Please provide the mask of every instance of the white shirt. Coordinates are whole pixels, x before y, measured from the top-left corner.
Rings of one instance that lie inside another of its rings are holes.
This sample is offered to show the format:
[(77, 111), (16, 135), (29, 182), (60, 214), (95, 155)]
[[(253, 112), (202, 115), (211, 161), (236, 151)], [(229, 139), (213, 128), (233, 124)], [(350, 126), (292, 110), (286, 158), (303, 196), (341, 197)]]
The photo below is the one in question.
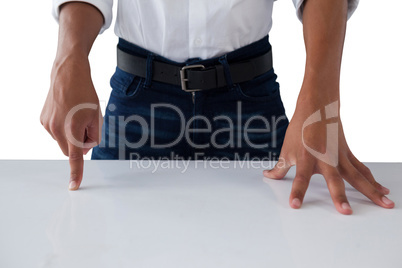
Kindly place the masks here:
[[(119, 0), (115, 29), (115, 33), (118, 37), (165, 57), (181, 63), (189, 58), (200, 58), (205, 59), (219, 56), (259, 40), (268, 34), (272, 25), (272, 12), (274, 0)], [(101, 33), (111, 26), (113, 0), (86, 0), (80, 2), (87, 2), (98, 8), (105, 18)], [(53, 16), (58, 19), (60, 5), (71, 0), (53, 0)], [(293, 0), (298, 18), (302, 19), (303, 4), (304, 0)], [(348, 19), (352, 15), (358, 4), (359, 0), (348, 0)]]

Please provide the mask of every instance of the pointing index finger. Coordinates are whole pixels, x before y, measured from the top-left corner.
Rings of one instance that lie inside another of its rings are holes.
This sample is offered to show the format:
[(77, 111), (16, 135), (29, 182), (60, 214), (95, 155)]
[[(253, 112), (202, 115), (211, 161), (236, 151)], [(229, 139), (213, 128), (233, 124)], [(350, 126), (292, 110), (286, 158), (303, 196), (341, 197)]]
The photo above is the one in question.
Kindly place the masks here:
[(83, 168), (84, 164), (83, 155), (83, 149), (76, 146), (70, 143), (68, 144), (69, 150), (69, 161), (71, 173), (70, 171), (70, 177), (69, 190), (77, 190), (79, 187), (81, 183), (83, 175)]

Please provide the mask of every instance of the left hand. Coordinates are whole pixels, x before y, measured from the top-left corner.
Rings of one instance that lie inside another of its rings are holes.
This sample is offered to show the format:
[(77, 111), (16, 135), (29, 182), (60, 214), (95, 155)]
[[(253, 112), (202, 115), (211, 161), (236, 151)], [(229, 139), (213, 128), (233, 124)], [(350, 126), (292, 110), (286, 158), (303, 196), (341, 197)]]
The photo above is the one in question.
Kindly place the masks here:
[[(351, 185), (366, 196), (376, 204), (385, 208), (394, 208), (394, 203), (385, 196), (391, 192), (375, 180), (370, 170), (353, 155), (346, 142), (339, 114), (339, 102), (319, 99), (314, 95), (300, 94), (295, 113), (288, 127), (279, 160), (273, 169), (264, 171), (264, 176), (273, 179), (282, 179), (287, 173), (291, 166), (296, 165), (296, 174), (293, 183), (289, 201), (291, 207), (296, 209), (301, 207), (312, 174), (322, 174), (325, 179), (335, 207), (342, 214), (352, 214), (352, 210), (346, 196), (343, 178)], [(309, 117), (316, 120), (305, 123)], [(325, 108), (321, 103), (327, 104)]]

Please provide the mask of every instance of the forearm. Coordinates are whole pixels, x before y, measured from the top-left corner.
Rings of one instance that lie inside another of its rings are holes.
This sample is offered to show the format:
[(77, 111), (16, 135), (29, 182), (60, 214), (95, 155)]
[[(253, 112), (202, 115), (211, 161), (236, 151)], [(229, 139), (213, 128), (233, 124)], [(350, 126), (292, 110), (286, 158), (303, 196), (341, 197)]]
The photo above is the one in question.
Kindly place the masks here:
[(69, 2), (63, 5), (62, 5), (60, 10), (59, 27), (58, 48), (57, 50), (56, 61), (62, 61), (67, 57), (73, 56), (82, 57), (88, 57), (92, 46), (103, 24), (103, 16), (97, 8), (89, 4), (78, 2)]
[[(57, 54), (52, 68), (50, 88), (40, 118), (42, 124), (52, 137), (56, 140), (64, 154), (69, 157), (71, 171), (69, 188), (74, 191), (79, 187), (83, 174), (83, 156), (93, 147), (100, 143), (102, 122), (102, 116), (97, 95), (91, 79), (88, 56), (94, 41), (103, 25), (103, 15), (98, 9), (91, 5), (78, 2), (69, 2), (61, 6), (59, 18), (59, 34)], [(84, 107), (80, 105), (91, 105), (91, 109), (82, 108), (74, 112), (74, 117), (70, 116), (72, 111), (77, 108)]]
[(344, 41), (346, 28), (348, 0), (306, 0), (303, 11), (303, 28), (306, 52), (306, 59), (305, 74), (302, 89), (300, 95), (305, 98), (317, 97), (326, 98), (333, 100), (339, 100), (339, 86), (341, 62)]

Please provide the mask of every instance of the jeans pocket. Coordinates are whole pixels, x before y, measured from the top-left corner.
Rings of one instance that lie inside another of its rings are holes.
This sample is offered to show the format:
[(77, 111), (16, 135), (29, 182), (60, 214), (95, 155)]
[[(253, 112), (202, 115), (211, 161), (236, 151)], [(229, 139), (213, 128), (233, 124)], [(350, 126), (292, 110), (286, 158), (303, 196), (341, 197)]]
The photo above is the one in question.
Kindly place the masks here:
[(244, 100), (255, 101), (268, 101), (275, 98), (279, 96), (279, 84), (276, 80), (277, 76), (272, 69), (271, 70), (249, 81), (237, 84), (235, 88), (240, 98)]
[(137, 96), (144, 87), (145, 78), (140, 77), (124, 71), (117, 67), (116, 66), (116, 70), (110, 80), (110, 85), (112, 88), (112, 95), (118, 97), (129, 98), (133, 98)]

